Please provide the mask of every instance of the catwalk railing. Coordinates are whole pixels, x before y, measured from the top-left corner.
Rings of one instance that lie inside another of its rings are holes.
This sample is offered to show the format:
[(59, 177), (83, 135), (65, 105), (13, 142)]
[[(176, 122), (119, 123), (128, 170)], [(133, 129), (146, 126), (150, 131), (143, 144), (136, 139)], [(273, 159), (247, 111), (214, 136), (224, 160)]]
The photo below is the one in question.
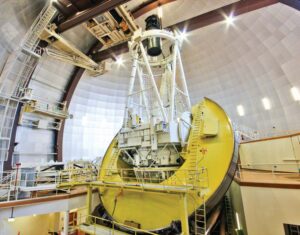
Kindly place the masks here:
[[(76, 186), (92, 184), (94, 186), (123, 187), (127, 187), (139, 190), (166, 191), (167, 192), (187, 192), (191, 190), (204, 192), (208, 187), (208, 176), (207, 171), (204, 167), (200, 170), (188, 170), (160, 169), (120, 169), (116, 170), (108, 169), (104, 170), (105, 174), (101, 180), (97, 179), (97, 171), (92, 168), (81, 168), (79, 169), (69, 169), (57, 171), (46, 171), (22, 172), (22, 168), (18, 174), (15, 169), (12, 171), (0, 172), (0, 200), (5, 201), (16, 200), (24, 198), (20, 193), (25, 192), (29, 193), (50, 190), (57, 191), (57, 189), (64, 189)], [(28, 195), (30, 198), (32, 195)]]
[(137, 228), (127, 225), (113, 221), (91, 215), (86, 215), (79, 213), (78, 212), (79, 216), (77, 217), (73, 217), (73, 219), (71, 222), (71, 227), (72, 227), (88, 234), (98, 235), (107, 234), (116, 234), (114, 235), (123, 234), (121, 235), (127, 234), (126, 231), (130, 234), (135, 234), (133, 235), (142, 234), (146, 234), (155, 235), (157, 234), (146, 230), (145, 230)]
[[(86, 182), (95, 181), (97, 176), (97, 170), (90, 168), (81, 168), (79, 169), (69, 169), (57, 171), (44, 171), (26, 172), (22, 172), (22, 169), (18, 174), (15, 169), (12, 171), (0, 172), (0, 201), (8, 201), (24, 199), (33, 197), (33, 192), (46, 191), (51, 191), (57, 194), (58, 190), (58, 185), (64, 184), (68, 184), (74, 182)], [(70, 190), (68, 189), (60, 188), (59, 190)], [(38, 194), (34, 194), (34, 197), (39, 197)]]
[[(297, 163), (267, 163), (265, 164), (239, 164), (236, 173), (235, 177), (241, 182), (274, 183), (300, 185), (300, 164)], [(299, 162), (300, 163), (300, 159)]]
[[(198, 235), (202, 235), (206, 234), (206, 220), (205, 195), (209, 186), (207, 169), (203, 167), (197, 170), (168, 168), (143, 168), (115, 169), (101, 169), (97, 181), (92, 182), (73, 180), (75, 181), (63, 182), (63, 180), (59, 187), (70, 187), (78, 185), (86, 185), (90, 190), (94, 187), (107, 188), (105, 187), (121, 188), (124, 190), (133, 190), (139, 193), (155, 192), (158, 193), (169, 193), (181, 195), (185, 195), (191, 193), (202, 199), (201, 206), (198, 200), (193, 202), (195, 207), (195, 219), (194, 234)], [(116, 227), (120, 227), (126, 230), (130, 230), (130, 234), (136, 234), (140, 233), (153, 234), (153, 233), (122, 225), (116, 222), (95, 217), (88, 215), (87, 218), (96, 218), (95, 221), (90, 219), (84, 221), (78, 224), (80, 229), (85, 232), (91, 234), (104, 234), (104, 230), (113, 234)]]
[(300, 133), (300, 130), (275, 130), (277, 129), (266, 131), (268, 130), (259, 130), (261, 131), (256, 130), (240, 125), (233, 123), (233, 128), (235, 132), (235, 136), (237, 141), (241, 143), (245, 141), (259, 140), (261, 139), (270, 138), (274, 137), (291, 135), (295, 134)]
[(176, 188), (184, 190), (197, 189), (206, 189), (208, 186), (208, 173), (206, 168), (202, 168), (199, 170), (180, 169), (164, 168), (131, 168), (127, 169), (123, 168), (121, 169), (100, 169), (104, 173), (101, 178), (104, 184), (105, 183), (109, 184), (114, 183), (118, 184), (121, 186), (134, 186), (144, 188), (155, 188), (165, 190), (173, 188), (176, 189)]

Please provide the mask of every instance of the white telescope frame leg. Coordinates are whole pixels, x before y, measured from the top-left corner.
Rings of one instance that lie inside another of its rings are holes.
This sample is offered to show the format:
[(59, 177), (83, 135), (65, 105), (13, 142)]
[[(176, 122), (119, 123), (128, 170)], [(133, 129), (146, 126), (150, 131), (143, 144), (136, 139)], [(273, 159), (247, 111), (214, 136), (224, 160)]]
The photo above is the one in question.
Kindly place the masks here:
[(173, 70), (171, 85), (171, 103), (170, 107), (171, 105), (170, 111), (169, 122), (173, 121), (174, 117), (175, 98), (176, 88), (176, 74), (177, 56), (177, 42), (175, 42), (174, 47), (174, 51), (172, 65), (172, 72)]
[(160, 95), (152, 72), (151, 67), (148, 60), (143, 44), (140, 41), (139, 46), (141, 50), (142, 56), (144, 60), (146, 67), (148, 74), (149, 72), (151, 82), (154, 90), (155, 92), (156, 97), (158, 101), (159, 105), (164, 121), (167, 122), (167, 118)]
[(138, 56), (137, 53), (135, 53), (133, 61), (131, 74), (130, 79), (129, 87), (128, 90), (128, 94), (126, 104), (125, 110), (124, 112), (123, 127), (125, 127), (127, 122), (128, 116), (127, 118), (128, 113), (128, 109), (130, 100), (132, 98), (131, 95), (133, 91), (135, 80), (137, 69), (138, 60)]
[(148, 105), (148, 101), (146, 96), (145, 93), (145, 89), (144, 82), (142, 76), (142, 72), (140, 67), (138, 67), (137, 70), (140, 86), (143, 99), (147, 114), (148, 121), (150, 122), (150, 113)]
[(187, 86), (186, 81), (186, 79), (184, 71), (181, 57), (180, 52), (178, 47), (176, 47), (178, 56), (178, 60), (179, 68), (181, 76), (180, 75), (182, 83), (184, 92), (186, 96), (188, 107), (190, 110), (191, 108), (191, 103), (189, 95)]

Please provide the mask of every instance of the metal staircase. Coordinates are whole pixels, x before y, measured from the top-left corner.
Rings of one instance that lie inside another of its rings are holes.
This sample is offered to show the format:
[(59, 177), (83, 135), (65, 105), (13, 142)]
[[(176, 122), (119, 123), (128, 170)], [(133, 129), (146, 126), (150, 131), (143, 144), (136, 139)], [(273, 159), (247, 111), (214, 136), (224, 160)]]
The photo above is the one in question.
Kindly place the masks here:
[(14, 171), (10, 171), (5, 173), (1, 173), (2, 177), (3, 176), (0, 181), (0, 201), (9, 201), (15, 199), (17, 194), (16, 193), (15, 181), (16, 176), (16, 172)]
[(0, 161), (6, 161), (8, 156), (8, 152), (10, 145), (10, 140), (16, 113), (19, 103), (19, 98), (22, 92), (21, 88), (26, 86), (30, 77), (33, 72), (38, 61), (38, 58), (24, 53), (19, 50), (10, 65), (8, 69), (5, 70), (1, 77), (0, 92), (0, 147), (1, 145), (0, 154)]
[(206, 191), (209, 187), (208, 182), (208, 173), (206, 168), (202, 167), (201, 169), (197, 169), (195, 175), (195, 188), (197, 196), (200, 198), (201, 202), (201, 206), (197, 208), (195, 208), (195, 222), (194, 229), (195, 235), (205, 235), (206, 233), (206, 205), (205, 203)]
[(204, 195), (201, 195), (202, 205), (198, 208), (195, 211), (195, 228), (194, 226), (195, 231), (195, 235), (205, 235), (206, 233), (206, 212), (205, 199)]
[(226, 217), (227, 233), (229, 235), (233, 235), (234, 233), (234, 227), (233, 212), (231, 204), (231, 199), (229, 195), (230, 194), (228, 194), (224, 196), (224, 200), (225, 212)]
[(19, 50), (16, 55), (15, 59), (7, 74), (6, 75), (5, 79), (1, 88), (1, 94), (5, 94), (10, 97), (17, 99), (22, 95), (22, 88), (25, 88), (28, 84), (30, 78), (33, 73), (38, 62), (38, 57), (25, 53), (21, 50)]
[(5, 176), (1, 178), (0, 183), (0, 201), (7, 200), (8, 200), (9, 187), (8, 183), (10, 180), (11, 175), (9, 174), (5, 175)]
[(0, 147), (0, 161), (4, 162), (5, 161), (7, 160), (7, 155), (10, 144), (10, 139), (12, 130), (18, 102), (8, 99), (0, 97)]
[(39, 36), (50, 22), (55, 15), (56, 13), (56, 8), (50, 3), (50, 4), (45, 6), (40, 13), (30, 28), (25, 36), (22, 44), (22, 48), (27, 51), (34, 54), (37, 47), (40, 40), (39, 41)]
[(200, 137), (200, 129), (202, 117), (201, 116), (201, 105), (199, 105), (193, 117), (193, 124), (192, 122), (193, 128), (191, 129), (191, 133), (190, 135), (191, 141), (188, 147), (188, 151), (190, 152), (189, 159), (189, 169), (193, 169), (197, 170), (199, 161), (198, 157), (199, 151), (199, 147), (198, 145)]
[(50, 2), (41, 12), (34, 22), (24, 38), (19, 48), (15, 53), (13, 61), (9, 61), (10, 64), (1, 75), (0, 82), (0, 147), (1, 145), (0, 154), (0, 161), (6, 161), (8, 156), (8, 152), (10, 145), (10, 141), (16, 113), (19, 103), (19, 99), (22, 95), (23, 89), (27, 86), (31, 76), (34, 71), (40, 57), (41, 53), (37, 48), (39, 41), (39, 36), (43, 29), (51, 20), (56, 12), (56, 10)]
[(193, 127), (190, 134), (191, 142), (189, 143), (188, 150), (190, 154), (189, 157), (189, 178), (191, 179), (196, 191), (197, 196), (200, 197), (201, 202), (201, 206), (195, 209), (195, 216), (194, 235), (206, 235), (206, 213), (205, 196), (206, 190), (208, 187), (208, 176), (206, 168), (203, 167), (199, 169), (199, 163), (203, 158), (199, 158), (200, 152), (199, 145), (199, 141), (201, 132), (202, 112), (203, 106), (199, 105), (193, 117), (193, 124), (192, 122)]
[(109, 169), (105, 169), (106, 171), (106, 175), (108, 176), (112, 175), (112, 174), (114, 170), (114, 166), (116, 163), (116, 161), (120, 153), (120, 150), (118, 148), (114, 147), (113, 150), (114, 151), (113, 155), (109, 161), (108, 168)]

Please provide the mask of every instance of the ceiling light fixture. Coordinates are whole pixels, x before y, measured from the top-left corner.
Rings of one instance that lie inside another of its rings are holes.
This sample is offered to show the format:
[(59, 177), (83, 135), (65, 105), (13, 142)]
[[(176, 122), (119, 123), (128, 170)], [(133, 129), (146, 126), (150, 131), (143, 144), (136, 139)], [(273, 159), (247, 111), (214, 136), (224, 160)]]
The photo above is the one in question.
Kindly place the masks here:
[(266, 110), (270, 110), (271, 108), (271, 104), (270, 100), (266, 97), (265, 96), (262, 100), (262, 103), (265, 109)]
[(123, 65), (124, 61), (123, 61), (122, 57), (118, 57), (116, 60), (116, 63), (119, 65)]
[(296, 101), (300, 101), (300, 93), (298, 88), (296, 87), (292, 87), (290, 90), (290, 91), (292, 95), (294, 100)]
[(183, 40), (183, 41), (187, 39), (187, 34), (185, 30), (179, 32), (179, 37), (180, 35), (181, 40)]
[(243, 106), (242, 105), (238, 105), (237, 107), (237, 111), (239, 115), (240, 116), (244, 116), (245, 115), (245, 111)]
[(225, 16), (225, 18), (227, 25), (232, 25), (235, 20), (234, 15), (233, 17), (233, 13), (232, 12), (229, 16)]

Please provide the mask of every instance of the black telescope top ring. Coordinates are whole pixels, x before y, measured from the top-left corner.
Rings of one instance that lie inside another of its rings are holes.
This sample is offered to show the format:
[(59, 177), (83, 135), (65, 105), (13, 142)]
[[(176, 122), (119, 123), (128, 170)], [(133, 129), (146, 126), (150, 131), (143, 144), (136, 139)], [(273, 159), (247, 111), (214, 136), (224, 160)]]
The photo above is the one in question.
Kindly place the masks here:
[[(149, 56), (158, 56), (162, 53), (161, 44), (160, 38), (156, 37), (152, 38), (149, 38), (147, 41), (147, 52)], [(146, 30), (159, 29), (161, 29), (161, 22), (158, 16), (156, 15), (152, 15), (148, 17), (147, 17), (145, 21), (146, 23)]]

